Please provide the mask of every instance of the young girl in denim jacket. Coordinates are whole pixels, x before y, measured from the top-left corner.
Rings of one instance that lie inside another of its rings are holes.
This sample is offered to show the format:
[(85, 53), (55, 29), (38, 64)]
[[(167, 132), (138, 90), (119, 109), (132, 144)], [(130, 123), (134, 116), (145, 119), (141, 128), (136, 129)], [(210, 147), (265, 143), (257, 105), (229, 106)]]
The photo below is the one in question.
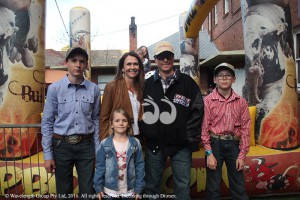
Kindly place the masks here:
[(94, 188), (98, 195), (100, 200), (103, 199), (138, 199), (138, 193), (140, 195), (145, 184), (144, 181), (144, 163), (142, 155), (142, 150), (140, 142), (135, 138), (131, 136), (132, 129), (130, 119), (128, 113), (122, 109), (116, 109), (112, 115), (111, 124), (112, 134), (107, 138), (101, 141), (99, 148), (97, 149), (96, 160), (96, 170), (94, 178)]

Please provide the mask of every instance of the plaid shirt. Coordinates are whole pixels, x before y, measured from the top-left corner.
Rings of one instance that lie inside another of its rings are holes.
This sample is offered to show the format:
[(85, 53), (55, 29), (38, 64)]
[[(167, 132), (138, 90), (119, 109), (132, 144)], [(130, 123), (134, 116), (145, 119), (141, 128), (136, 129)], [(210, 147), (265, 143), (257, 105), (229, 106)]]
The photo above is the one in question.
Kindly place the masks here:
[(158, 72), (161, 81), (164, 92), (165, 93), (166, 91), (172, 83), (173, 83), (177, 76), (177, 72), (176, 70), (174, 74), (170, 76), (165, 79), (164, 80)]

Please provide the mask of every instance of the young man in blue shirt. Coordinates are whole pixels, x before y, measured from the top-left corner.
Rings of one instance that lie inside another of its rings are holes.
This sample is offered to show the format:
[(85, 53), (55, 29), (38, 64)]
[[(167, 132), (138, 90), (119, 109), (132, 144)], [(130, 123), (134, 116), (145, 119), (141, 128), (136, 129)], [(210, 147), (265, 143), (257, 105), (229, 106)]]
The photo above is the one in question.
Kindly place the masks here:
[(42, 145), (44, 153), (45, 166), (47, 173), (55, 173), (57, 198), (61, 199), (73, 197), (73, 168), (75, 164), (78, 177), (79, 195), (83, 199), (88, 199), (89, 194), (93, 194), (93, 184), (95, 153), (96, 149), (99, 144), (99, 130), (100, 96), (100, 90), (97, 85), (85, 79), (83, 74), (88, 62), (88, 55), (86, 51), (79, 47), (73, 47), (68, 50), (66, 56), (65, 65), (68, 70), (68, 74), (62, 79), (52, 84), (48, 87), (46, 103), (45, 104), (41, 126), (42, 126)]

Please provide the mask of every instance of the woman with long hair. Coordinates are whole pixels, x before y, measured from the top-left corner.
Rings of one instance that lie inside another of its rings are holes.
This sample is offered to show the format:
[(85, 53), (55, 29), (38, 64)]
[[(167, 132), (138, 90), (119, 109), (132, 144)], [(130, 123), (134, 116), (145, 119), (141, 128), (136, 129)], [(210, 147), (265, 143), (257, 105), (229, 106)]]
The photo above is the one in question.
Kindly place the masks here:
[(143, 46), (139, 47), (136, 51), (136, 52), (140, 57), (143, 63), (144, 67), (145, 74), (150, 71), (151, 71), (151, 65), (150, 61), (151, 62), (149, 58), (148, 50), (146, 46)]
[(141, 105), (143, 100), (144, 80), (144, 67), (142, 62), (140, 58), (137, 53), (132, 51), (126, 53), (120, 58), (119, 62), (118, 71), (113, 81), (109, 82), (106, 86), (104, 90), (100, 115), (100, 140), (102, 140), (108, 136), (109, 124), (109, 120), (111, 117), (113, 111), (120, 108), (124, 109), (129, 115), (132, 124), (133, 132), (135, 136), (139, 135), (138, 121), (141, 120), (143, 114)]

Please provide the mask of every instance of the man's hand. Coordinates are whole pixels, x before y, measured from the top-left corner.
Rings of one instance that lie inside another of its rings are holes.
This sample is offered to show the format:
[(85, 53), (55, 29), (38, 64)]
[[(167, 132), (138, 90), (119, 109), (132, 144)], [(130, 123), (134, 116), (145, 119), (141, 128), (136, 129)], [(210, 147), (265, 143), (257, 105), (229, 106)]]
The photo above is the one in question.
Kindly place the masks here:
[(212, 170), (216, 170), (217, 165), (217, 161), (213, 154), (210, 154), (207, 158), (207, 167)]
[(240, 159), (237, 159), (236, 162), (236, 170), (238, 171), (242, 171), (244, 168), (244, 160)]
[(44, 166), (47, 172), (50, 173), (55, 173), (55, 167), (56, 169), (55, 165), (55, 161), (53, 160), (45, 160)]

